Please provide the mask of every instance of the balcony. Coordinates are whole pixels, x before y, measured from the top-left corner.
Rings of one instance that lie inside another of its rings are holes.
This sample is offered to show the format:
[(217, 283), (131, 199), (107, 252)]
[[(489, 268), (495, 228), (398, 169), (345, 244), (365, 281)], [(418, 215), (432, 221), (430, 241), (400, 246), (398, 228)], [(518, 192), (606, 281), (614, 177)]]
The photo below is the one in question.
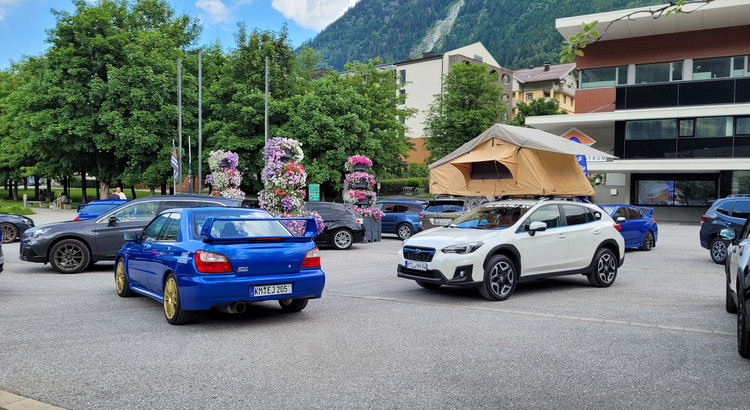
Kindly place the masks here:
[(750, 103), (750, 78), (729, 78), (698, 81), (687, 81), (667, 83), (616, 86), (616, 110), (674, 107), (681, 106), (708, 105)]

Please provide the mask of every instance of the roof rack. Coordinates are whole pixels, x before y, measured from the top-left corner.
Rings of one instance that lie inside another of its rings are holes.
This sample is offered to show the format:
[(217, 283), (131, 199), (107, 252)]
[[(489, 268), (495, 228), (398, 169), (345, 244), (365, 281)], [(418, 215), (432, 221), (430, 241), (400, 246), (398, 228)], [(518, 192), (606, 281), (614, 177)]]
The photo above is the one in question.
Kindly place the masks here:
[(513, 199), (537, 199), (541, 201), (544, 200), (563, 200), (580, 202), (591, 203), (586, 196), (576, 196), (560, 195), (556, 196), (552, 195), (508, 195), (506, 196), (501, 196), (496, 200)]

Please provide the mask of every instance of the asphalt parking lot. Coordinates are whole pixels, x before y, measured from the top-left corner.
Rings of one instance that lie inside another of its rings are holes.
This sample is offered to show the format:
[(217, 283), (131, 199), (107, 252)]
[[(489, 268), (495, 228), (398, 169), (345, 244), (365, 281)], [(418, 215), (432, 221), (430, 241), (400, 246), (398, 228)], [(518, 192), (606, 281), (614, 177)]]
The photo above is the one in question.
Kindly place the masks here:
[[(736, 353), (736, 317), (724, 311), (724, 272), (698, 243), (698, 225), (660, 224), (659, 241), (652, 252), (629, 251), (614, 285), (604, 289), (591, 287), (583, 275), (522, 283), (507, 302), (487, 302), (476, 291), (446, 288), (430, 291), (395, 276), (397, 252), (401, 242), (389, 234), (379, 243), (357, 244), (349, 251), (322, 250), (322, 263), (327, 276), (325, 295), (299, 314), (282, 314), (277, 303), (252, 304), (245, 315), (203, 312), (188, 326), (171, 326), (165, 321), (160, 304), (144, 297), (121, 299), (115, 293), (111, 263), (100, 263), (80, 274), (60, 275), (48, 266), (19, 261), (17, 243), (4, 245), (6, 268), (0, 276), (0, 389), (70, 409), (133, 408), (444, 408), (665, 408), (747, 408), (750, 363)], [(74, 216), (70, 211), (44, 211), (32, 217), (38, 224)]]

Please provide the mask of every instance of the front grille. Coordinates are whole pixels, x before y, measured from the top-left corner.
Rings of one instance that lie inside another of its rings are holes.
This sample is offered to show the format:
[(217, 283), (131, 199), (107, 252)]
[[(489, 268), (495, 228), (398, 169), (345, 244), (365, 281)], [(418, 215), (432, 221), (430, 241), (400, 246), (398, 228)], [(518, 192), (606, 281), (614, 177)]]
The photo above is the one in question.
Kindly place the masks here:
[(430, 262), (435, 254), (435, 249), (429, 248), (408, 247), (403, 248), (404, 259), (409, 260), (424, 262)]

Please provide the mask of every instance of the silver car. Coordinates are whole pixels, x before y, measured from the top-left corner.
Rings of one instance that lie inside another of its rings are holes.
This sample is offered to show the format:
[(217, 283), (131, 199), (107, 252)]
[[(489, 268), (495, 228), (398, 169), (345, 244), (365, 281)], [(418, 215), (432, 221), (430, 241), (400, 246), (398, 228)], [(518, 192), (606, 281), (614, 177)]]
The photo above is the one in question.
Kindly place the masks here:
[(729, 242), (725, 262), (726, 284), (726, 299), (725, 303), (727, 312), (737, 314), (737, 329), (738, 351), (743, 358), (750, 358), (750, 324), (747, 314), (747, 306), (750, 299), (748, 292), (748, 282), (750, 278), (750, 252), (746, 252), (745, 248), (750, 244), (750, 223), (746, 221), (738, 236), (735, 228), (727, 228), (720, 231), (720, 237)]

